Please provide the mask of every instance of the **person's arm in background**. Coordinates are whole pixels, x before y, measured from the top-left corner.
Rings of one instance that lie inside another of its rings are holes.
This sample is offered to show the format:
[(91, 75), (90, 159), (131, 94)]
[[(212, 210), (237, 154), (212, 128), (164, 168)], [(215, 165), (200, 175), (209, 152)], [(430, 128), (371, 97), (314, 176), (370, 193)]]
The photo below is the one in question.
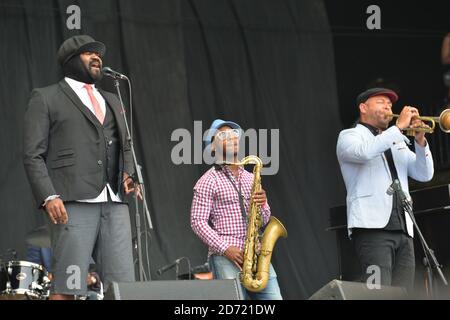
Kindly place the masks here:
[(448, 33), (444, 39), (442, 44), (441, 57), (441, 61), (443, 65), (450, 65), (450, 33)]
[(35, 264), (43, 265), (43, 260), (41, 256), (41, 249), (40, 247), (32, 246), (28, 246), (26, 254), (26, 260), (30, 262), (37, 263)]

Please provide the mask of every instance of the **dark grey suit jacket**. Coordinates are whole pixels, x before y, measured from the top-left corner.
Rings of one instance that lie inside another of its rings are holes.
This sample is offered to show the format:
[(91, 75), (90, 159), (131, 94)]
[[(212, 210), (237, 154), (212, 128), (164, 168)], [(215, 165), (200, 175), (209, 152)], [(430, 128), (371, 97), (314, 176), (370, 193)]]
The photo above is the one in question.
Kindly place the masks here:
[[(58, 83), (44, 88), (33, 89), (25, 116), (24, 131), (24, 147), (23, 158), (25, 169), (36, 201), (39, 207), (48, 196), (59, 194), (63, 201), (69, 201), (96, 198), (107, 184), (103, 166), (106, 165), (105, 153), (106, 147), (101, 124), (92, 113), (81, 101), (64, 79)], [(119, 101), (115, 95), (104, 91), (100, 92), (112, 109), (118, 127), (121, 146), (119, 165), (120, 171), (119, 175), (121, 179), (123, 171), (132, 174), (134, 168), (129, 144), (126, 138), (126, 131)], [(124, 188), (120, 187), (121, 193)]]

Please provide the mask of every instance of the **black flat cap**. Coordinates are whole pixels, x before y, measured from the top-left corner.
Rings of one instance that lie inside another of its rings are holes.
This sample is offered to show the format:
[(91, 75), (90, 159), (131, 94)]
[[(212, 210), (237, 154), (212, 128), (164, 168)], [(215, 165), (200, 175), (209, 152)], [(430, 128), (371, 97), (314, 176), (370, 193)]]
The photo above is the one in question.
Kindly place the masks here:
[(106, 49), (105, 45), (101, 42), (96, 41), (91, 37), (87, 35), (76, 35), (64, 41), (60, 47), (57, 54), (58, 61), (60, 65), (64, 65), (68, 60), (74, 56), (88, 51), (97, 53), (102, 57), (105, 53)]
[(392, 90), (385, 88), (371, 88), (359, 94), (356, 100), (358, 107), (360, 103), (363, 103), (367, 101), (370, 97), (379, 95), (383, 95), (388, 96), (392, 103), (396, 102), (398, 100), (398, 96), (397, 93)]

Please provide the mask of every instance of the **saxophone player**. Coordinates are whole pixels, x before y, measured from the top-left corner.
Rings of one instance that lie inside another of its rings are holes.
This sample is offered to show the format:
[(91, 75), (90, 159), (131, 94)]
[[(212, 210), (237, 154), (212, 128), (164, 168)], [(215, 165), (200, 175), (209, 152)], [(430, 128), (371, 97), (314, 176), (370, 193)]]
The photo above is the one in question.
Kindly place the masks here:
[(390, 120), (386, 115), (392, 113), (392, 104), (399, 99), (394, 91), (383, 88), (372, 88), (360, 94), (357, 99), (360, 115), (359, 121), (354, 128), (341, 131), (337, 144), (337, 156), (347, 191), (347, 219), (348, 231), (353, 241), (362, 270), (362, 280), (368, 280), (377, 265), (382, 285), (401, 286), (411, 290), (414, 284), (415, 262), (413, 242), (413, 224), (408, 214), (405, 213), (396, 193), (388, 195), (386, 191), (396, 178), (400, 181), (403, 190), (408, 196), (408, 177), (423, 182), (431, 180), (434, 172), (432, 156), (424, 132), (415, 131), (415, 153), (408, 148), (409, 140), (401, 132), (406, 129), (426, 126), (419, 118), (418, 109), (406, 105), (398, 117), (396, 124), (388, 128)]
[[(253, 174), (247, 171), (240, 166), (232, 165), (220, 165), (220, 163), (237, 163), (239, 140), (241, 129), (239, 125), (234, 122), (217, 119), (212, 123), (204, 142), (206, 146), (211, 145), (211, 149), (214, 153), (216, 164), (205, 173), (197, 182), (194, 187), (194, 192), (191, 210), (191, 226), (195, 234), (209, 247), (208, 254), (209, 265), (215, 279), (239, 279), (239, 273), (241, 272), (244, 258), (243, 254), (246, 237), (246, 213), (249, 209), (253, 180)], [(251, 292), (240, 286), (245, 298), (255, 300), (281, 300), (282, 298), (275, 271), (270, 263), (269, 279), (266, 287), (261, 292)], [(253, 201), (260, 206), (263, 225), (268, 222), (271, 215), (265, 191), (262, 190), (254, 194)]]

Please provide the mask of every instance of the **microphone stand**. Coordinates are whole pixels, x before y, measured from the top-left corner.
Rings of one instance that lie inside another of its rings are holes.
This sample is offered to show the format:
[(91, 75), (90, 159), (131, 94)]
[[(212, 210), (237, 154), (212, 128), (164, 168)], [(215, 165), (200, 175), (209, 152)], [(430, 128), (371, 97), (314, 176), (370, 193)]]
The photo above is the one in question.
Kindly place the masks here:
[(192, 270), (190, 260), (188, 257), (181, 257), (177, 259), (172, 263), (168, 265), (164, 266), (158, 270), (157, 269), (157, 274), (160, 276), (167, 271), (175, 267), (175, 280), (179, 280), (179, 271), (180, 267), (179, 266), (181, 262), (181, 261), (186, 260), (189, 272), (189, 280), (193, 279), (192, 278)]
[[(135, 182), (135, 219), (137, 243), (138, 263), (139, 272), (138, 279), (140, 281), (145, 281), (145, 273), (143, 265), (142, 251), (141, 232), (141, 218), (139, 210), (137, 191), (137, 186), (141, 188), (142, 192), (143, 200), (143, 209), (147, 219), (150, 229), (153, 229), (149, 211), (145, 195), (145, 189), (141, 167), (138, 163), (128, 123), (126, 118), (126, 114), (122, 98), (120, 91), (120, 87), (118, 77), (114, 75), (114, 83), (120, 103), (121, 108), (121, 112), (123, 116), (125, 124), (127, 134), (126, 139), (130, 146), (133, 162), (135, 169), (136, 177), (132, 178)], [(150, 266), (148, 264), (149, 272), (149, 280), (151, 280)], [(129, 83), (130, 81), (127, 77), (123, 76)], [(131, 94), (131, 87), (130, 89), (130, 96)]]
[(444, 285), (448, 285), (447, 281), (441, 269), (441, 266), (437, 260), (433, 250), (429, 247), (415, 219), (412, 206), (412, 203), (405, 194), (402, 189), (399, 180), (395, 179), (388, 190), (388, 194), (391, 195), (396, 192), (401, 202), (404, 211), (408, 213), (419, 236), (420, 241), (424, 252), (424, 256), (423, 261), (426, 268), (427, 283), (428, 283), (427, 293), (433, 298), (433, 272), (432, 268), (436, 269)]

